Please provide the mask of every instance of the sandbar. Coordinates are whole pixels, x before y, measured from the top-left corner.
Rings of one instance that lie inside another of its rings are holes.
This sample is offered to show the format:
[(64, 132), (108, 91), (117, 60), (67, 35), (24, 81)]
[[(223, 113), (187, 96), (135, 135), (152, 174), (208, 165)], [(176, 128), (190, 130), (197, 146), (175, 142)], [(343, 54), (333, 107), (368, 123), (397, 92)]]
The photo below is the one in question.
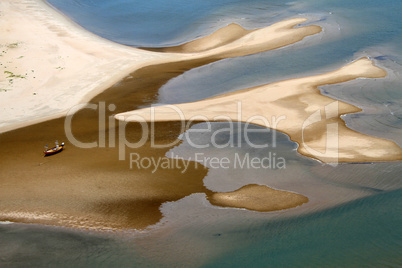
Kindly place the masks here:
[(115, 43), (90, 33), (55, 10), (44, 1), (38, 0), (6, 0), (0, 2), (1, 63), (0, 68), (0, 133), (20, 127), (58, 117), (64, 116), (70, 108), (80, 103), (85, 102), (127, 76), (145, 62), (149, 64), (154, 60), (160, 60), (168, 55), (153, 53)]
[[(238, 25), (231, 24), (210, 35), (175, 48), (156, 51), (127, 47), (108, 41), (89, 33), (53, 9), (43, 1), (36, 0), (16, 1), (1, 1), (1, 21), (2, 45), (6, 52), (1, 57), (10, 64), (1, 68), (9, 72), (2, 73), (1, 86), (5, 90), (1, 92), (0, 161), (2, 168), (0, 179), (0, 220), (102, 230), (143, 229), (158, 222), (163, 216), (159, 208), (163, 203), (176, 201), (194, 193), (203, 193), (212, 197), (212, 192), (204, 187), (203, 181), (208, 169), (195, 162), (187, 163), (186, 173), (182, 173), (184, 162), (174, 168), (152, 172), (152, 168), (144, 170), (130, 168), (127, 162), (118, 160), (118, 148), (109, 146), (90, 149), (84, 149), (73, 146), (67, 139), (64, 124), (67, 111), (79, 103), (91, 102), (97, 104), (104, 101), (105, 105), (114, 104), (116, 108), (115, 113), (120, 113), (152, 104), (156, 97), (159, 87), (172, 78), (192, 68), (224, 58), (248, 55), (289, 45), (320, 32), (321, 28), (317, 26), (297, 26), (307, 20), (303, 18), (293, 18), (261, 29), (247, 30)], [(98, 116), (96, 112), (84, 109), (76, 114), (72, 123), (73, 134), (82, 142), (97, 140), (99, 133)], [(180, 132), (179, 123), (175, 122), (157, 123), (156, 142), (169, 142), (176, 140)], [(165, 155), (170, 148), (156, 149), (148, 141), (142, 148), (127, 150), (127, 155), (133, 152), (145, 157), (161, 158), (171, 162)], [(66, 142), (65, 152), (45, 159), (42, 153), (43, 145), (56, 139)], [(125, 130), (130, 139), (135, 140), (142, 134), (138, 124), (128, 123)], [(107, 134), (113, 128), (108, 121), (105, 127)], [(113, 118), (112, 111), (105, 116)], [(254, 205), (247, 205), (250, 210)]]
[(276, 82), (210, 98), (195, 102), (146, 108), (116, 115), (116, 119), (128, 121), (204, 121), (238, 121), (274, 129), (289, 135), (291, 139), (299, 144), (298, 152), (304, 155), (318, 160), (325, 163), (338, 163), (388, 161), (395, 161), (402, 160), (402, 149), (394, 142), (360, 133), (349, 129), (341, 118), (343, 114), (360, 112), (359, 108), (347, 103), (330, 98), (321, 94), (318, 88), (320, 86), (344, 82), (359, 78), (382, 78), (386, 76), (386, 71), (374, 65), (369, 58), (361, 58), (334, 71), (319, 75)]
[[(174, 62), (196, 61), (206, 63), (224, 58), (252, 54), (295, 43), (307, 36), (320, 32), (321, 28), (317, 26), (293, 27), (307, 20), (303, 18), (297, 18), (275, 24), (261, 29), (245, 30), (240, 26), (230, 25), (189, 45), (183, 44), (187, 49), (173, 49), (167, 53), (158, 53), (117, 44), (88, 32), (55, 10), (45, 2), (40, 0), (5, 0), (0, 3), (1, 10), (0, 31), (2, 38), (0, 45), (2, 49), (0, 72), (0, 133), (24, 126), (63, 116), (74, 106), (88, 101), (98, 94), (142, 67)], [(189, 50), (188, 46), (196, 49)]]
[(221, 193), (212, 193), (208, 198), (211, 204), (224, 207), (242, 208), (262, 212), (266, 212), (287, 209), (294, 207), (296, 207), (308, 202), (308, 198), (302, 195), (295, 193), (273, 189), (264, 185), (251, 184), (242, 187), (239, 189), (231, 192)]

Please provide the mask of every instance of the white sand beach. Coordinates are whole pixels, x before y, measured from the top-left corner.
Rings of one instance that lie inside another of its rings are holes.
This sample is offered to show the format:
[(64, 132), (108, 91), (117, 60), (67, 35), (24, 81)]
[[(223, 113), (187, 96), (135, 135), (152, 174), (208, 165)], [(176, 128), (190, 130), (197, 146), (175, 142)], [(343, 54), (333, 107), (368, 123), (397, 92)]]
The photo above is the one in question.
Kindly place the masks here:
[(146, 62), (148, 64), (154, 60), (167, 57), (162, 54), (152, 53), (114, 43), (99, 37), (83, 29), (55, 10), (43, 1), (35, 0), (6, 0), (0, 2), (0, 11), (1, 60), (0, 71), (0, 132), (62, 116), (74, 105), (87, 101), (123, 78)]
[(0, 3), (1, 12), (0, 29), (1, 38), (0, 95), (0, 132), (63, 116), (73, 107), (80, 103), (84, 103), (141, 67), (159, 63), (209, 58), (223, 58), (251, 54), (291, 44), (320, 31), (319, 26), (309, 26), (292, 29), (296, 25), (307, 20), (300, 18), (282, 22), (266, 28), (251, 31), (247, 31), (238, 26), (230, 25), (207, 37), (184, 46), (187, 49), (177, 49), (172, 51), (181, 53), (157, 53), (125, 46), (101, 38), (83, 29), (55, 10), (42, 0), (5, 0)]

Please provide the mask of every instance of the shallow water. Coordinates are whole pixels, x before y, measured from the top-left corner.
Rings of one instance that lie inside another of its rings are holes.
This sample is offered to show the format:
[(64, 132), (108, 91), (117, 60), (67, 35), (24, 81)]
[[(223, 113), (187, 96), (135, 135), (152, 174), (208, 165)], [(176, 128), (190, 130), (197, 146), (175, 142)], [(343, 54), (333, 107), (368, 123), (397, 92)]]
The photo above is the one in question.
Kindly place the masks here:
[[(263, 150), (254, 150), (241, 139), (242, 145), (218, 149), (210, 148), (194, 151), (185, 136), (181, 145), (171, 150), (174, 155), (194, 159), (197, 152), (210, 157), (228, 157), (232, 159), (237, 155), (263, 156), (271, 153), (286, 160), (286, 169), (210, 169), (204, 181), (207, 188), (219, 191), (230, 191), (250, 183), (264, 184), (277, 188), (304, 193), (312, 200), (309, 204), (286, 212), (260, 213), (242, 210), (218, 208), (209, 204), (203, 194), (194, 194), (176, 202), (164, 204), (161, 209), (165, 217), (156, 227), (161, 227), (162, 233), (156, 229), (146, 235), (133, 234), (123, 239), (121, 235), (88, 233), (34, 225), (0, 224), (0, 264), (7, 266), (57, 266), (66, 267), (79, 266), (92, 267), (153, 266), (173, 266), (241, 267), (246, 265), (276, 267), (312, 267), (401, 266), (402, 235), (401, 230), (401, 162), (339, 165), (335, 168), (299, 155), (295, 150), (297, 146), (284, 134), (276, 133), (276, 145)], [(310, 0), (290, 2), (276, 1), (163, 1), (105, 0), (101, 1), (81, 0), (53, 0), (49, 2), (92, 32), (114, 41), (133, 46), (165, 46), (179, 44), (210, 33), (227, 23), (236, 22), (247, 28), (261, 27), (286, 18), (306, 16), (310, 19), (308, 23), (322, 25), (324, 33), (309, 37), (301, 43), (273, 51), (221, 61), (193, 69), (169, 81), (160, 89), (158, 99), (153, 103), (174, 103), (192, 101), (236, 90), (289, 78), (321, 73), (335, 69), (362, 56), (370, 56), (390, 73), (387, 78), (363, 80), (322, 87), (323, 93), (364, 108), (365, 112), (344, 116), (348, 126), (361, 132), (390, 139), (402, 144), (402, 85), (401, 81), (402, 23), (400, 17), (402, 2), (397, 0), (345, 1), (326, 0), (322, 1)], [(211, 144), (211, 133), (204, 131), (191, 134), (191, 141), (206, 144)], [(273, 131), (250, 137), (255, 143), (273, 140)], [(232, 136), (224, 132), (215, 137), (220, 145), (226, 144)], [(228, 126), (224, 123), (212, 123), (213, 129), (222, 129)], [(205, 125), (197, 124), (192, 129), (203, 129)]]
[(0, 261), (3, 267), (25, 267), (29, 266), (42, 267), (118, 267), (118, 265), (126, 267), (133, 265), (142, 265), (151, 261), (145, 261), (135, 252), (134, 248), (129, 246), (121, 239), (116, 241), (116, 238), (83, 232), (59, 229), (51, 227), (44, 227), (33, 225), (11, 224), (9, 225), (0, 225), (0, 250), (1, 254)]
[(247, 259), (248, 265), (255, 267), (379, 267), (396, 267), (402, 264), (400, 254), (402, 233), (399, 227), (402, 220), (400, 212), (401, 206), (401, 191), (397, 190), (380, 194), (346, 204), (318, 214), (309, 215), (289, 220), (267, 222), (255, 227), (251, 230), (246, 228), (237, 230), (236, 235), (243, 237), (245, 246), (211, 261), (206, 267), (233, 267)]

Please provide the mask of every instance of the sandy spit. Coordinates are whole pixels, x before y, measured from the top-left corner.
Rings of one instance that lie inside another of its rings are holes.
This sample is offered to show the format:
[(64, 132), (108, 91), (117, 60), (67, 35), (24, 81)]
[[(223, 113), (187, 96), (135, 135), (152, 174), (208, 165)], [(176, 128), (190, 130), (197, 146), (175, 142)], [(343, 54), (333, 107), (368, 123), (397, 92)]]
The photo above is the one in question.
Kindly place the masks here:
[(260, 29), (247, 31), (240, 26), (230, 25), (205, 38), (183, 45), (182, 49), (168, 49), (164, 52), (177, 52), (175, 53), (157, 53), (125, 46), (106, 40), (87, 31), (76, 24), (41, 0), (5, 0), (0, 2), (0, 33), (1, 38), (0, 93), (0, 133), (28, 125), (63, 116), (75, 105), (86, 102), (98, 94), (142, 67), (157, 64), (195, 60), (205, 60), (212, 61), (223, 58), (251, 54), (291, 44), (307, 36), (321, 31), (319, 26), (292, 28), (307, 19), (301, 18), (293, 19)]
[(321, 94), (318, 88), (320, 86), (344, 82), (359, 78), (381, 78), (386, 76), (386, 72), (372, 63), (368, 58), (361, 58), (337, 70), (324, 74), (301, 78), (287, 80), (238, 91), (195, 102), (141, 109), (116, 115), (116, 119), (128, 121), (193, 121), (239, 121), (279, 130), (289, 135), (291, 139), (299, 144), (298, 152), (306, 156), (328, 163), (387, 161), (402, 160), (402, 150), (396, 143), (383, 139), (366, 135), (349, 129), (340, 116), (344, 114), (359, 112), (359, 108), (344, 102), (336, 100)]

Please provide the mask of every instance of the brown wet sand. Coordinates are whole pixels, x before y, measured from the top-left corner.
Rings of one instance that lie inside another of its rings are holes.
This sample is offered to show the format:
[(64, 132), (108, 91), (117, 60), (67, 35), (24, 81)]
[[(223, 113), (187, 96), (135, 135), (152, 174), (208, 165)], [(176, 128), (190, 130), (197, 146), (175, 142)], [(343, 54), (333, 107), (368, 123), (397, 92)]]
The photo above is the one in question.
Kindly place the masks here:
[[(213, 193), (204, 187), (203, 180), (207, 173), (207, 169), (198, 163), (188, 162), (189, 166), (183, 174), (184, 162), (180, 160), (174, 169), (160, 169), (153, 173), (154, 167), (146, 169), (130, 169), (128, 154), (132, 152), (140, 154), (142, 158), (161, 158), (172, 163), (176, 160), (166, 158), (165, 154), (171, 147), (160, 149), (152, 148), (149, 142), (137, 149), (127, 149), (125, 161), (118, 161), (118, 148), (109, 148), (109, 127), (106, 119), (106, 148), (81, 149), (74, 146), (67, 140), (64, 128), (65, 118), (61, 118), (0, 134), (0, 161), (1, 165), (0, 188), (0, 220), (35, 223), (83, 228), (102, 229), (140, 229), (156, 223), (163, 217), (159, 209), (161, 203), (178, 200), (193, 193), (206, 193), (208, 197)], [(189, 69), (214, 61), (202, 60), (159, 65), (142, 68), (120, 83), (94, 98), (91, 102), (97, 104), (105, 100), (105, 108), (110, 104), (116, 105), (116, 110), (107, 112), (106, 117), (113, 117), (113, 114), (148, 106), (154, 102), (159, 88), (170, 79)], [(72, 132), (76, 139), (82, 142), (91, 142), (99, 140), (98, 112), (85, 108), (74, 115), (72, 122)], [(176, 140), (180, 132), (181, 122), (162, 122), (155, 125), (155, 140), (157, 144), (169, 143)], [(66, 148), (63, 152), (51, 157), (43, 157), (42, 149), (45, 144), (52, 145), (56, 139), (66, 142)], [(132, 142), (140, 140), (142, 134), (140, 124), (129, 123), (126, 128), (126, 139)], [(293, 203), (287, 207), (299, 206), (302, 203)], [(118, 145), (116, 128), (115, 144)], [(116, 125), (119, 123), (113, 119)]]
[[(182, 174), (183, 167), (161, 170), (152, 173), (153, 167), (146, 169), (130, 169), (128, 161), (118, 161), (118, 148), (104, 148), (80, 149), (69, 143), (64, 132), (64, 117), (20, 129), (0, 134), (0, 160), (2, 167), (0, 182), (0, 220), (6, 220), (78, 227), (101, 228), (144, 228), (159, 221), (162, 216), (159, 208), (162, 203), (169, 201), (175, 201), (196, 192), (209, 192), (203, 185), (202, 180), (207, 171), (203, 166), (192, 162), (184, 174)], [(116, 112), (125, 111), (150, 104), (154, 101), (158, 88), (169, 79), (183, 71), (173, 71), (173, 66), (166, 66), (170, 72), (162, 66), (152, 66), (137, 71), (131, 80), (120, 84), (95, 97), (90, 103), (106, 102), (106, 108), (110, 102), (116, 105)], [(85, 109), (74, 115), (72, 123), (72, 132), (76, 139), (82, 142), (98, 141), (98, 112), (89, 109)], [(179, 134), (178, 123), (157, 124), (155, 134), (156, 143), (169, 143), (175, 140)], [(133, 150), (127, 148), (127, 157), (129, 152), (135, 152), (144, 157), (163, 157), (168, 149), (153, 149), (148, 141), (143, 147)], [(57, 155), (43, 158), (42, 150), (45, 143), (52, 144), (55, 139), (66, 142), (66, 149)], [(128, 124), (126, 134), (127, 140), (135, 142), (141, 138), (141, 127), (137, 124)], [(37, 214), (36, 219), (27, 213)]]
[(264, 185), (251, 184), (242, 187), (239, 189), (232, 192), (224, 193), (212, 193), (208, 198), (211, 204), (219, 206), (241, 208), (254, 210), (262, 212), (266, 212), (285, 209), (291, 207), (297, 206), (308, 202), (308, 198), (302, 195), (295, 193), (273, 189)]

